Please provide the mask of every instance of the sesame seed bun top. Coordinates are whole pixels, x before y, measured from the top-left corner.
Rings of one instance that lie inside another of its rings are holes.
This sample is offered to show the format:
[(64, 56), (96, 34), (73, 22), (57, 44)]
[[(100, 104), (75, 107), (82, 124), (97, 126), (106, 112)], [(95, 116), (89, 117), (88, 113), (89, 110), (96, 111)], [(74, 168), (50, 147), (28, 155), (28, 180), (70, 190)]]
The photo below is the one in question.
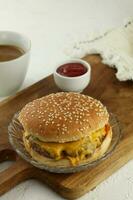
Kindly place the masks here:
[(19, 115), (19, 120), (23, 126), (25, 131), (30, 135), (33, 135), (37, 137), (41, 140), (45, 142), (55, 142), (62, 143), (71, 141), (75, 141), (87, 136), (91, 133), (103, 127), (108, 123), (109, 117), (107, 110), (100, 101), (88, 96), (82, 94), (69, 92), (71, 93), (63, 92), (59, 92), (61, 93), (51, 94), (35, 100), (27, 104), (21, 111)]

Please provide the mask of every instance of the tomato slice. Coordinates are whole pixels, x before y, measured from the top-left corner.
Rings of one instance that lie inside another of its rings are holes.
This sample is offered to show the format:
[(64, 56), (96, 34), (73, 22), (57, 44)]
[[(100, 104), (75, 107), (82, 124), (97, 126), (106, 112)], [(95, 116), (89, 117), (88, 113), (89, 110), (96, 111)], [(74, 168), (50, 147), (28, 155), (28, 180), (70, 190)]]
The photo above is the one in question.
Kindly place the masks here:
[(105, 132), (107, 135), (110, 129), (110, 125), (108, 124), (106, 124), (105, 127)]

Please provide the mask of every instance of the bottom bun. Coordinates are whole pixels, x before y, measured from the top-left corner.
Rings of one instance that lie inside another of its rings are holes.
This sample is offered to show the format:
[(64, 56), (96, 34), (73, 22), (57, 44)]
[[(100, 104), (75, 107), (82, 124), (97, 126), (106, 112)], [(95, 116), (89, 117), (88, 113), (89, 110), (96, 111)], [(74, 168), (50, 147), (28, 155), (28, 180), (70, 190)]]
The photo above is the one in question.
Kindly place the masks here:
[[(24, 140), (25, 147), (28, 152), (32, 157), (34, 160), (41, 164), (43, 164), (47, 166), (48, 167), (72, 167), (72, 166), (74, 167), (71, 163), (69, 159), (65, 158), (65, 159), (56, 160), (43, 156), (42, 156), (31, 148), (29, 144), (28, 140), (25, 139), (25, 137), (23, 137), (23, 142)], [(88, 158), (84, 159), (85, 160), (81, 160), (74, 166), (80, 166), (80, 165), (92, 162), (102, 157), (105, 152), (107, 151), (112, 139), (112, 131), (110, 128), (110, 130), (103, 141), (100, 147), (97, 148), (93, 154), (93, 155)]]

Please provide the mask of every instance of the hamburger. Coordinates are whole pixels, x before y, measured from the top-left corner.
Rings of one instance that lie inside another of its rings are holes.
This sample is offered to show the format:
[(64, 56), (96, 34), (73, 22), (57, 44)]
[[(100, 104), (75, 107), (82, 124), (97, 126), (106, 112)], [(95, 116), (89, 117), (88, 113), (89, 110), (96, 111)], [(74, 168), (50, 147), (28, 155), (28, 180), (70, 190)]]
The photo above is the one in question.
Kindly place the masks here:
[(49, 166), (65, 166), (63, 167), (76, 166), (81, 165), (85, 163), (91, 162), (100, 158), (107, 150), (111, 142), (112, 136), (112, 130), (109, 123), (109, 115), (107, 110), (105, 106), (99, 101), (89, 96), (77, 93), (59, 92), (61, 93), (51, 94), (35, 100), (27, 104), (21, 111), (19, 115), (19, 120), (23, 127), (23, 138), (24, 144), (26, 149), (33, 159), (42, 164), (46, 164)]

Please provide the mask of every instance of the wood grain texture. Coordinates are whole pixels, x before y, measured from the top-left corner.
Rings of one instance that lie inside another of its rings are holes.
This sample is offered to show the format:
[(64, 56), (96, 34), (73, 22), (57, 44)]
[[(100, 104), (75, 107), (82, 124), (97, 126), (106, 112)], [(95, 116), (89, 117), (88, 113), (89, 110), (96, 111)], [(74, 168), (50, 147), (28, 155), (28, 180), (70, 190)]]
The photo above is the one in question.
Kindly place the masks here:
[(96, 187), (97, 185), (133, 158), (133, 125), (132, 121), (133, 117), (133, 83), (129, 81), (125, 82), (120, 82), (116, 79), (114, 70), (101, 63), (101, 58), (97, 55), (93, 55), (91, 56), (86, 56), (84, 59), (89, 62), (92, 66), (92, 77), (91, 82), (88, 87), (84, 90), (84, 94), (92, 96), (100, 100), (108, 107), (109, 111), (117, 115), (119, 119), (123, 126), (123, 131), (124, 135), (120, 143), (115, 150), (111, 157), (110, 157), (91, 169), (79, 173), (71, 174), (55, 174), (40, 170), (34, 167), (27, 163), (18, 156), (12, 149), (8, 142), (8, 138), (7, 129), (9, 123), (15, 112), (19, 111), (25, 104), (32, 100), (50, 93), (59, 91), (55, 85), (52, 76), (46, 78), (17, 94), (0, 103), (0, 138), (1, 136), (0, 145), (0, 162), (7, 160), (15, 160), (15, 163), (10, 167), (4, 171), (0, 173), (0, 193), (1, 195), (19, 183), (27, 179), (34, 178), (42, 181), (47, 184), (57, 192), (67, 199), (73, 199), (77, 198)]

